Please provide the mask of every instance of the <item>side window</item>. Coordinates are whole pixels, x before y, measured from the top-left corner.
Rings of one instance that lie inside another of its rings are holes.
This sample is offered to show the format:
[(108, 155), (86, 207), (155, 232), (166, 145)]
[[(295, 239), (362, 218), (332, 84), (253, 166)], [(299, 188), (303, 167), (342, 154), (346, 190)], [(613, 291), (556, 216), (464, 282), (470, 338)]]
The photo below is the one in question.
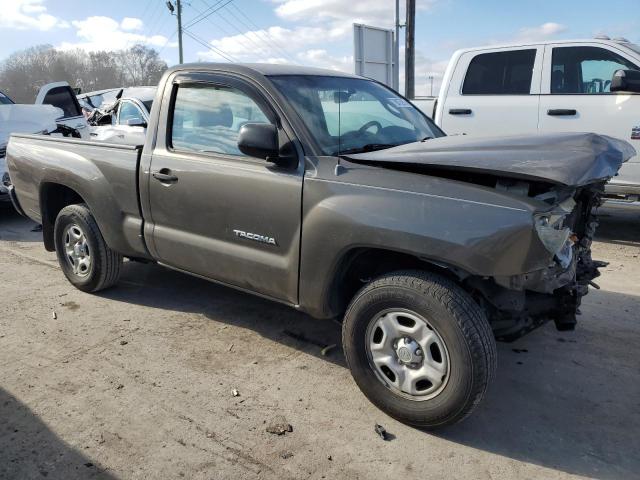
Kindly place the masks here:
[(62, 109), (64, 113), (63, 117), (66, 118), (81, 116), (79, 105), (71, 88), (64, 86), (51, 88), (44, 97), (43, 104), (49, 104)]
[(246, 123), (270, 123), (268, 118), (258, 104), (246, 94), (235, 88), (217, 85), (193, 84), (193, 85), (179, 85), (175, 98), (173, 120), (171, 130), (171, 145), (174, 149), (188, 151), (220, 153), (230, 155), (244, 156), (237, 147), (238, 134), (241, 127)]
[(619, 55), (606, 49), (597, 47), (558, 47), (553, 49), (552, 57), (551, 80), (550, 90), (552, 94), (594, 94), (609, 93), (612, 76), (616, 70), (623, 69), (640, 70), (640, 68)]
[(518, 95), (530, 93), (536, 49), (529, 49), (480, 54), (474, 57), (469, 65), (463, 85), (462, 94), (504, 95)]
[(144, 119), (140, 110), (136, 105), (129, 101), (123, 101), (119, 108), (118, 119), (118, 123), (121, 125), (127, 125), (128, 120), (133, 120), (143, 122)]

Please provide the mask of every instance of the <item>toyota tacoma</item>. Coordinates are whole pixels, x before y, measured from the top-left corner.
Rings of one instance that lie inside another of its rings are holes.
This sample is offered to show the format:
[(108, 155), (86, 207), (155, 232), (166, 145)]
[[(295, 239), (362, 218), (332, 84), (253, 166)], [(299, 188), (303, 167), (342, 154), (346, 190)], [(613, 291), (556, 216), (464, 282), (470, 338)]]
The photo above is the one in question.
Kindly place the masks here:
[(597, 222), (593, 212), (600, 202), (605, 184), (635, 152), (627, 143), (600, 135), (579, 133), (474, 139), (446, 135), (407, 100), (380, 83), (348, 74), (302, 67), (271, 65), (192, 64), (171, 68), (159, 83), (143, 146), (129, 146), (33, 135), (12, 135), (6, 154), (12, 183), (10, 194), (17, 209), (43, 226), (44, 248), (56, 252), (62, 270), (73, 286), (90, 293), (116, 285), (125, 258), (159, 264), (286, 304), (320, 319), (341, 319), (345, 357), (357, 385), (374, 404), (402, 422), (429, 429), (447, 425), (465, 418), (480, 403), (496, 370), (496, 339), (512, 340), (552, 319), (560, 330), (574, 329), (581, 300), (603, 264), (591, 258), (590, 248)]

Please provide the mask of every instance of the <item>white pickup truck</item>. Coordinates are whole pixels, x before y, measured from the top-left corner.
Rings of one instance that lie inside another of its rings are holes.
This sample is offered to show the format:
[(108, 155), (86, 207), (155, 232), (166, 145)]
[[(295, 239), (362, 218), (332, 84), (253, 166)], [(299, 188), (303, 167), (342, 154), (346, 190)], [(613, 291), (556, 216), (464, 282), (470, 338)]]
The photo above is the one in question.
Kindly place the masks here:
[[(640, 47), (625, 40), (612, 40), (604, 37), (590, 40), (542, 42), (464, 49), (454, 53), (445, 72), (438, 100), (420, 99), (413, 101), (449, 135), (461, 134), (479, 136), (560, 132), (592, 132), (608, 135), (628, 141), (640, 152)], [(635, 156), (621, 168), (620, 174), (607, 185), (607, 206), (640, 208), (640, 156)]]

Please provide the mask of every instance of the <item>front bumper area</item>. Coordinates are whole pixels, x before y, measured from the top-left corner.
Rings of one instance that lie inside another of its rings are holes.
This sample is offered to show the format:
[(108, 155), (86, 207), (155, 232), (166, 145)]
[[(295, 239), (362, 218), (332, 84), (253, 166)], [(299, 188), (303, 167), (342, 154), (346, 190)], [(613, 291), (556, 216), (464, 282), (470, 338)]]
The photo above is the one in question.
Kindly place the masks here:
[(512, 276), (497, 277), (487, 280), (476, 278), (469, 282), (471, 287), (482, 294), (482, 301), (497, 339), (511, 342), (550, 320), (554, 321), (559, 331), (575, 329), (582, 297), (587, 294), (590, 286), (600, 288), (593, 282), (600, 274), (599, 269), (607, 264), (591, 258), (591, 245), (598, 222), (593, 209), (601, 204), (602, 188), (586, 188), (577, 194), (575, 207), (564, 223), (572, 231), (571, 261), (566, 267), (562, 267), (559, 261), (551, 259), (547, 268)]

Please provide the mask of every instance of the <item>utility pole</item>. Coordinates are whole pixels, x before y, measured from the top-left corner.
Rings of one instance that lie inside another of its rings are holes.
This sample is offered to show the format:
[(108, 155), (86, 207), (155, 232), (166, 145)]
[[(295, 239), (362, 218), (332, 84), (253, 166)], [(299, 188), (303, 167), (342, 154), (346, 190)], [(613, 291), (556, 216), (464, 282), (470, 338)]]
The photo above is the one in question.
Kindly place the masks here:
[(393, 88), (397, 91), (399, 91), (399, 62), (400, 28), (400, 0), (395, 0), (395, 36), (394, 55), (393, 84)]
[(179, 63), (182, 64), (183, 62), (183, 52), (182, 17), (182, 11), (181, 0), (176, 0), (177, 6), (177, 11), (178, 31), (179, 53)]
[(166, 5), (171, 14), (173, 15), (175, 10), (178, 9), (176, 14), (178, 25), (178, 33), (179, 55), (179, 64), (183, 64), (183, 48), (182, 12), (181, 0), (176, 0), (176, 4), (175, 8), (173, 4), (170, 0), (166, 0)]
[(416, 7), (415, 0), (406, 0), (405, 51), (405, 96), (410, 99), (414, 99), (415, 95), (415, 9)]

